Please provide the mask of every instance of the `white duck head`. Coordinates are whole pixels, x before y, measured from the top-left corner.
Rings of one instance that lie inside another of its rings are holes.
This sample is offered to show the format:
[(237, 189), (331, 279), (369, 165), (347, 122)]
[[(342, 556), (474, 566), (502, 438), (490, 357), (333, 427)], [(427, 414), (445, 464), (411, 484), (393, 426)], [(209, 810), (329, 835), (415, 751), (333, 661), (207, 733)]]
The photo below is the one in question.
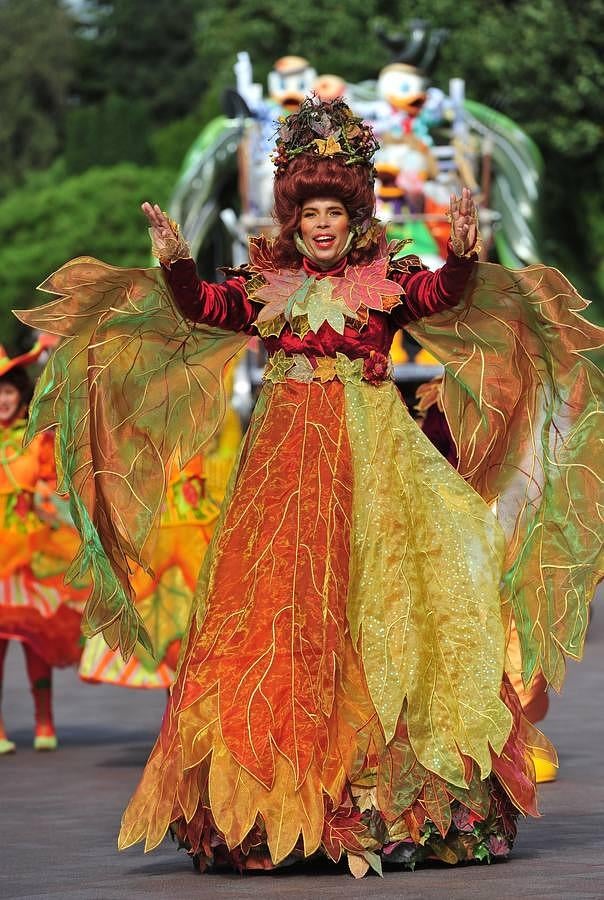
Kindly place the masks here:
[(380, 71), (377, 87), (379, 96), (384, 100), (389, 103), (391, 107), (412, 117), (417, 116), (421, 110), (426, 99), (426, 92), (428, 85), (427, 80), (418, 69), (413, 66), (403, 63), (392, 63)]
[(314, 82), (317, 77), (316, 72), (305, 58), (297, 56), (284, 56), (277, 60), (268, 76), (268, 88), (271, 98), (283, 108), (289, 112), (294, 112), (311, 91)]

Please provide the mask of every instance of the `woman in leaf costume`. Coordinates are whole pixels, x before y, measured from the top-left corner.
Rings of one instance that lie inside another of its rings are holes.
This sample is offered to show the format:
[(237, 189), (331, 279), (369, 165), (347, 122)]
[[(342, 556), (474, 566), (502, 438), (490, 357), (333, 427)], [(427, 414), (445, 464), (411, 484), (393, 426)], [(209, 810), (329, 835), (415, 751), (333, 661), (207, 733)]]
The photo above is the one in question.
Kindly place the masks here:
[[(74, 529), (62, 523), (56, 504), (51, 501), (56, 480), (53, 450), (54, 436), (47, 432), (37, 435), (25, 450), (22, 445), (26, 424), (27, 405), (33, 388), (24, 367), (37, 359), (46, 346), (42, 339), (29, 353), (10, 359), (0, 346), (0, 701), (5, 657), (10, 639), (23, 643), (27, 671), (34, 701), (35, 717), (34, 749), (39, 750), (54, 750), (57, 746), (52, 710), (52, 666), (76, 665), (81, 654), (80, 621), (87, 590), (64, 585), (64, 576), (78, 547), (78, 537)], [(0, 714), (0, 755), (15, 752), (16, 744), (8, 739)]]
[[(276, 155), (275, 213), (282, 230), (275, 242), (252, 240), (249, 264), (219, 284), (200, 282), (186, 242), (157, 206), (144, 205), (161, 270), (119, 270), (87, 257), (69, 262), (41, 287), (60, 298), (20, 318), (64, 336), (38, 387), (30, 433), (56, 423), (63, 476), (83, 542), (77, 563), (95, 579), (83, 626), (129, 655), (137, 639), (149, 643), (131, 599), (129, 559), (142, 564), (165, 490), (167, 466), (196, 454), (216, 428), (225, 407), (220, 372), (226, 361), (253, 335), (260, 335), (269, 355), (265, 379), (198, 582), (189, 627), (160, 735), (123, 820), (118, 846), (157, 846), (170, 828), (200, 867), (268, 868), (323, 853), (336, 862), (344, 854), (357, 877), (388, 862), (411, 866), (428, 857), (452, 862), (508, 855), (518, 813), (537, 814), (532, 753), (551, 754), (547, 741), (526, 721), (503, 667), (512, 613), (519, 632), (526, 680), (539, 668), (556, 688), (563, 680), (565, 655), (580, 656), (600, 548), (594, 514), (598, 372), (580, 354), (600, 340), (600, 332), (577, 313), (586, 305), (559, 273), (542, 266), (515, 272), (475, 261), (476, 215), (469, 193), (452, 200), (452, 235), (447, 263), (435, 274), (387, 241), (372, 217), (372, 131), (341, 102), (310, 99), (281, 126)], [(390, 376), (388, 354), (393, 335), (404, 326), (446, 367), (443, 403), (458, 450), (459, 473), (441, 456), (409, 416)]]

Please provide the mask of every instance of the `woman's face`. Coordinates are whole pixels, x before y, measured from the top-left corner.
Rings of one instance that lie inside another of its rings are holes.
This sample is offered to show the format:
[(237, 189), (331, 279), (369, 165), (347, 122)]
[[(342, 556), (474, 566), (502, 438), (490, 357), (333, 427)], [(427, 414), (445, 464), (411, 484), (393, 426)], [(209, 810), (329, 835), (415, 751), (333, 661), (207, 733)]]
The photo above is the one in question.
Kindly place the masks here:
[(21, 398), (19, 390), (12, 384), (6, 381), (0, 381), (0, 425), (7, 425), (15, 418), (21, 406)]
[(323, 268), (327, 268), (336, 261), (344, 248), (348, 239), (350, 218), (345, 207), (336, 197), (318, 197), (307, 200), (303, 205), (301, 213), (300, 231), (302, 239), (310, 253)]

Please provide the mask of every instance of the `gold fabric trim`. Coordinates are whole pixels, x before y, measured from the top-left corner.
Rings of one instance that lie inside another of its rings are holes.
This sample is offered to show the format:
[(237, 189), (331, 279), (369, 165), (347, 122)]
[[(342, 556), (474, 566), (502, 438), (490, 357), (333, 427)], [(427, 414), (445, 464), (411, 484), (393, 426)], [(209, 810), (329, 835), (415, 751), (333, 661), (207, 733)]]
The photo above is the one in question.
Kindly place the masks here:
[(286, 355), (282, 349), (268, 359), (263, 381), (274, 383), (283, 383), (290, 380), (306, 383), (316, 380), (323, 383), (337, 379), (343, 383), (350, 381), (357, 383), (363, 381), (380, 382), (392, 377), (393, 370), (392, 361), (388, 358), (383, 377), (373, 376), (366, 370), (366, 364), (372, 365), (372, 357), (353, 359), (337, 352), (335, 357), (318, 357), (310, 358), (302, 354)]

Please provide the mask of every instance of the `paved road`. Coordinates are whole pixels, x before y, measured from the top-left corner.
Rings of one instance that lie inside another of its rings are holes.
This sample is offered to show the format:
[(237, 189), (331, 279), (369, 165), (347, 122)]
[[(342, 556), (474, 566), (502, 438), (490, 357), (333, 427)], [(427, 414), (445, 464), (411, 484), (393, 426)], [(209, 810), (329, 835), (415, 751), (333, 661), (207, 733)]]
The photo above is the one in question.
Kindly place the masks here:
[(342, 868), (325, 865), (282, 871), (273, 875), (195, 874), (186, 855), (168, 840), (154, 853), (144, 857), (140, 846), (118, 855), (114, 844), (122, 809), (138, 778), (161, 718), (163, 700), (161, 694), (83, 685), (72, 672), (59, 672), (56, 681), (56, 715), (62, 747), (57, 754), (35, 754), (31, 748), (31, 709), (20, 648), (12, 645), (8, 655), (5, 691), (5, 720), (19, 746), (16, 756), (0, 758), (0, 898), (76, 898), (80, 900), (116, 900), (142, 898), (245, 898), (263, 895), (267, 898), (394, 898), (438, 900), (532, 898), (592, 900), (604, 899), (604, 603), (600, 598), (582, 665), (572, 664), (563, 697), (554, 697), (546, 729), (560, 752), (561, 772), (558, 783), (541, 788), (542, 819), (523, 823), (512, 860), (497, 865), (426, 869), (413, 873), (394, 871), (356, 883)]

